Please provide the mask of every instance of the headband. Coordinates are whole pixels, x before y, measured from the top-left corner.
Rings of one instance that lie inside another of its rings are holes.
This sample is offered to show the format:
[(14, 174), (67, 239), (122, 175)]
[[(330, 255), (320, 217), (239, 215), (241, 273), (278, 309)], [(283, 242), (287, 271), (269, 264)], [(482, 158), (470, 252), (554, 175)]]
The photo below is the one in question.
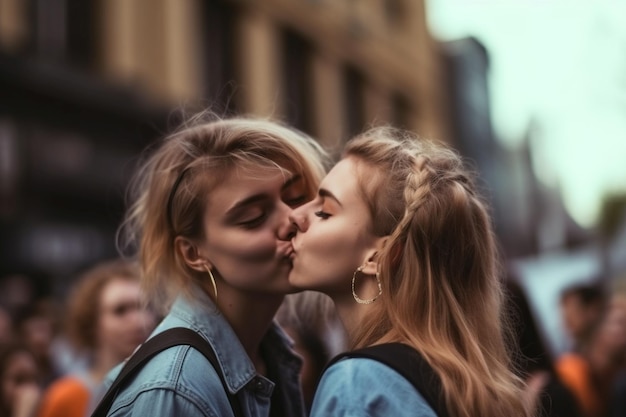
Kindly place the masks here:
[(177, 178), (173, 185), (168, 197), (167, 206), (167, 214), (166, 212), (168, 224), (172, 232), (174, 232), (174, 228), (172, 216), (172, 209), (174, 197), (180, 184), (182, 181), (185, 175), (191, 168), (189, 165), (187, 168), (183, 169)]

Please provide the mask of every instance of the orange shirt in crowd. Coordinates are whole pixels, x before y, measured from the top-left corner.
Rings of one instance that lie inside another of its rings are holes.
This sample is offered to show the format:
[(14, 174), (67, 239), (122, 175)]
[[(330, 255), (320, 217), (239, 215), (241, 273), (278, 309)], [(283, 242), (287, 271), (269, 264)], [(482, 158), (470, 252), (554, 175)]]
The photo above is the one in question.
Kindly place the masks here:
[(68, 376), (55, 381), (45, 392), (42, 401), (38, 417), (85, 417), (89, 404), (91, 393), (84, 381), (72, 376)]
[(562, 356), (556, 361), (555, 367), (558, 375), (561, 380), (571, 391), (577, 399), (586, 417), (593, 417), (602, 416), (605, 410), (604, 400), (593, 382), (588, 362), (581, 355), (570, 353)]

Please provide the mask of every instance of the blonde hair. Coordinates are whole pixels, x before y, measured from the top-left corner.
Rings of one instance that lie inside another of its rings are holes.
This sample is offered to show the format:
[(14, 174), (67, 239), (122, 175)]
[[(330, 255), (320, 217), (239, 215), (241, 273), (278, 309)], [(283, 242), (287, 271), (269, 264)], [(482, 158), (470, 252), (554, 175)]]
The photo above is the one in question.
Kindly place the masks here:
[(151, 303), (162, 312), (166, 311), (174, 295), (180, 292), (194, 300), (192, 283), (203, 279), (186, 265), (174, 249), (174, 239), (179, 236), (195, 239), (203, 236), (203, 215), (210, 190), (233, 168), (244, 169), (252, 173), (260, 167), (274, 167), (302, 176), (307, 199), (313, 198), (319, 181), (326, 171), (327, 161), (326, 153), (314, 140), (302, 133), (272, 121), (248, 118), (213, 119), (206, 122), (207, 114), (200, 114), (165, 139), (139, 169), (131, 186), (132, 203), (119, 232), (123, 247), (136, 247), (143, 272), (143, 288)]
[(356, 348), (380, 342), (398, 341), (409, 344), (418, 350), (440, 376), (448, 409), (453, 416), (523, 416), (529, 413), (521, 399), (522, 382), (512, 373), (505, 332), (502, 289), (498, 276), (496, 246), (487, 209), (476, 192), (473, 182), (457, 154), (442, 145), (422, 140), (408, 132), (386, 127), (370, 129), (347, 144), (344, 155), (356, 161), (360, 179), (360, 190), (368, 203), (373, 222), (373, 232), (378, 236), (389, 236), (379, 256), (379, 268), (383, 294), (351, 340)]

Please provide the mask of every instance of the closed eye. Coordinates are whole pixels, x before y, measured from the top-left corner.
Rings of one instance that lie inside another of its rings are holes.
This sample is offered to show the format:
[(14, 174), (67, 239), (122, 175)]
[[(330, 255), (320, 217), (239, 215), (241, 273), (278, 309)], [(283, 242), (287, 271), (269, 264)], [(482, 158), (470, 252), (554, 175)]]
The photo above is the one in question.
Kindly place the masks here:
[(239, 225), (247, 229), (253, 229), (262, 225), (267, 217), (265, 213), (262, 213), (261, 215), (252, 219), (244, 221), (239, 223)]
[(287, 204), (289, 207), (294, 208), (298, 207), (304, 204), (307, 200), (307, 196), (303, 194), (302, 195), (291, 198), (290, 198), (283, 200), (285, 204)]
[(318, 211), (314, 212), (315, 216), (316, 216), (322, 219), (327, 219), (332, 215), (321, 210)]

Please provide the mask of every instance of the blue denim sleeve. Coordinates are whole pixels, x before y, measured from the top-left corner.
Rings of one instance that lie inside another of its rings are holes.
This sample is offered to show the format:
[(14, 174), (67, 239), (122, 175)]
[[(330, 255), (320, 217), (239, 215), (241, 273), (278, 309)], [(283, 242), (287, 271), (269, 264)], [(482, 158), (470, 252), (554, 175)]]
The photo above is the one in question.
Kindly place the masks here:
[(157, 416), (216, 417), (219, 415), (202, 409), (193, 401), (182, 393), (171, 390), (158, 388), (145, 391), (141, 393), (131, 402), (127, 404), (121, 405), (110, 413), (108, 417), (134, 417)]
[(363, 358), (351, 358), (339, 361), (328, 369), (324, 374), (317, 389), (311, 411), (311, 417), (437, 417), (435, 413), (422, 396), (409, 381), (392, 369), (377, 361)]

